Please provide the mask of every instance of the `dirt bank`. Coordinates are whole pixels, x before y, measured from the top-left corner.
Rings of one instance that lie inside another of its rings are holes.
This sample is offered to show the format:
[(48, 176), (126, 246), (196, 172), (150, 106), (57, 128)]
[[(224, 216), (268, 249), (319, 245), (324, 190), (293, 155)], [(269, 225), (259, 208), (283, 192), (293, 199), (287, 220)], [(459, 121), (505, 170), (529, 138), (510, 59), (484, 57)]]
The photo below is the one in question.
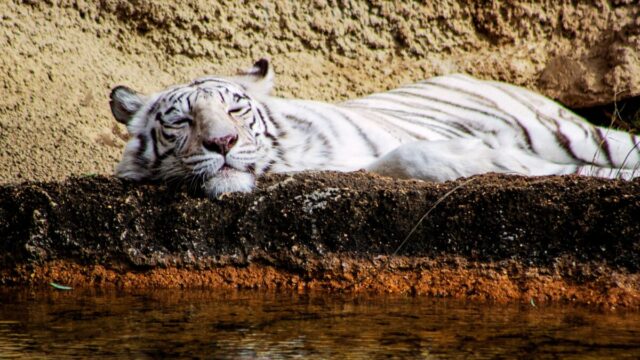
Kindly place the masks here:
[(325, 100), (345, 99), (440, 74), (465, 71), (480, 77), (512, 82), (536, 89), (573, 107), (608, 103), (640, 94), (640, 6), (634, 1), (596, 1), (588, 4), (565, 0), (549, 2), (513, 1), (506, 2), (449, 0), (426, 5), (370, 1), (338, 2), (320, 0), (307, 3), (284, 1), (216, 4), (206, 0), (175, 1), (80, 0), (0, 1), (0, 128), (0, 183), (28, 180), (61, 180), (71, 175), (111, 174), (123, 148), (123, 129), (112, 120), (107, 103), (109, 89), (120, 83), (148, 92), (207, 73), (230, 73), (247, 66), (254, 60), (268, 55), (278, 73), (277, 94)]
[(116, 179), (96, 177), (76, 178), (60, 183), (25, 184), (0, 188), (0, 232), (8, 235), (0, 246), (0, 277), (5, 285), (43, 285), (52, 280), (76, 286), (136, 288), (143, 287), (218, 287), (356, 290), (379, 292), (401, 292), (500, 301), (566, 301), (615, 307), (640, 308), (640, 181), (628, 182), (572, 177), (527, 178), (487, 175), (474, 178), (451, 194), (426, 217), (403, 246), (402, 241), (439, 198), (462, 182), (435, 184), (413, 181), (395, 181), (362, 173), (349, 174), (321, 173), (268, 177), (251, 195), (235, 195), (212, 201), (195, 194), (161, 186), (124, 183)]

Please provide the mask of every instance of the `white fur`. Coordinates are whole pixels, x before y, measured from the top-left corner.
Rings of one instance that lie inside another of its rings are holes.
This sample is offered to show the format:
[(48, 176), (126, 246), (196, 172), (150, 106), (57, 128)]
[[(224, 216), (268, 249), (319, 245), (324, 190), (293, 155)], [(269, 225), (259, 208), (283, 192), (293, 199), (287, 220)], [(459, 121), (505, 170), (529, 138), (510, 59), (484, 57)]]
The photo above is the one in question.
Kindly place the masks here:
[(249, 173), (232, 170), (230, 171), (225, 171), (215, 175), (207, 180), (203, 184), (203, 190), (212, 197), (217, 197), (225, 193), (242, 192), (249, 192), (253, 189), (255, 182), (255, 177)]
[[(309, 170), (327, 170), (350, 171), (364, 169), (393, 177), (443, 181), (489, 172), (514, 173), (527, 175), (576, 174), (609, 177), (631, 178), (639, 175), (640, 155), (637, 137), (621, 131), (596, 127), (551, 100), (522, 88), (506, 84), (479, 80), (463, 75), (453, 75), (433, 78), (424, 82), (338, 104), (284, 99), (268, 96), (274, 79), (271, 70), (262, 59), (253, 68), (237, 77), (207, 77), (145, 98), (128, 89), (116, 88), (112, 93), (112, 110), (118, 121), (127, 123), (131, 137), (117, 170), (118, 176), (134, 179), (202, 179), (201, 186), (212, 198), (227, 192), (248, 192), (255, 186), (256, 177), (265, 172), (289, 172)], [(205, 147), (203, 140), (222, 137), (237, 134), (237, 142), (224, 154)], [(147, 144), (153, 135), (157, 140), (155, 149)], [(173, 135), (173, 143), (162, 134)]]
[(503, 156), (502, 152), (489, 148), (477, 139), (459, 139), (444, 141), (417, 141), (400, 146), (366, 167), (367, 170), (387, 176), (406, 179), (413, 178), (439, 182), (489, 172), (505, 172), (521, 174), (527, 174), (526, 168), (515, 158), (510, 156)]

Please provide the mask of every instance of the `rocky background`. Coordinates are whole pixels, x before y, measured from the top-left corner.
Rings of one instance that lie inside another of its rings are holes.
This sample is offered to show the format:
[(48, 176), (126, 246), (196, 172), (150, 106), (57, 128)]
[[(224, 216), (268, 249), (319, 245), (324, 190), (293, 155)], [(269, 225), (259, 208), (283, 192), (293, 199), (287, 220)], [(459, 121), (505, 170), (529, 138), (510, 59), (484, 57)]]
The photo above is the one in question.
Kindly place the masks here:
[(247, 67), (260, 57), (270, 57), (277, 73), (277, 95), (337, 101), (442, 74), (462, 71), (482, 78), (508, 81), (540, 91), (572, 107), (593, 106), (631, 98), (640, 94), (640, 7), (635, 0), (567, 1), (487, 1), (445, 0), (426, 4), (378, 1), (259, 1), (218, 3), (204, 0), (173, 1), (129, 0), (7, 0), (0, 3), (0, 183), (30, 180), (61, 180), (71, 175), (111, 174), (124, 146), (125, 130), (111, 118), (107, 100), (110, 89), (121, 83), (147, 93), (206, 74), (228, 74)]

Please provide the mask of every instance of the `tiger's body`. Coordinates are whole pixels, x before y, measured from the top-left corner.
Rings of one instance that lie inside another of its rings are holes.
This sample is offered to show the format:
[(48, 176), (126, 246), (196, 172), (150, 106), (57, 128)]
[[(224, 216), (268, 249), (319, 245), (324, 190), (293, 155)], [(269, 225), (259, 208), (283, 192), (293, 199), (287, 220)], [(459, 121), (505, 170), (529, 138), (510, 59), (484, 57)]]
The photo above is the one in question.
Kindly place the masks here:
[(363, 169), (394, 177), (442, 181), (488, 172), (513, 173), (528, 175), (578, 174), (614, 178), (631, 178), (640, 174), (640, 137), (621, 131), (596, 127), (549, 99), (522, 88), (502, 83), (478, 80), (464, 75), (441, 76), (386, 92), (336, 104), (269, 97), (272, 76), (268, 61), (260, 60), (243, 76), (230, 78), (218, 77), (201, 78), (189, 84), (174, 87), (149, 97), (143, 97), (125, 87), (114, 88), (111, 97), (112, 112), (118, 121), (127, 124), (131, 137), (116, 171), (118, 176), (137, 180), (152, 179), (201, 181), (204, 190), (212, 196), (235, 191), (251, 191), (257, 176), (269, 172), (292, 172), (308, 170), (327, 170), (350, 171)]

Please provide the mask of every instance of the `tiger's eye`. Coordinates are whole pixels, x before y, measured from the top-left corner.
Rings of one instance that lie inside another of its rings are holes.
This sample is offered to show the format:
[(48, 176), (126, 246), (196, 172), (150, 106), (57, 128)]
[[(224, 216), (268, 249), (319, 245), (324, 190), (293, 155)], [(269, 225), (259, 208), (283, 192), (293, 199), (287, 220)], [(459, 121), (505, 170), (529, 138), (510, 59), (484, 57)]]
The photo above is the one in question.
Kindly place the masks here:
[(185, 124), (192, 125), (193, 121), (191, 118), (187, 117), (185, 117), (178, 119), (179, 120), (173, 122), (173, 125), (181, 125)]

